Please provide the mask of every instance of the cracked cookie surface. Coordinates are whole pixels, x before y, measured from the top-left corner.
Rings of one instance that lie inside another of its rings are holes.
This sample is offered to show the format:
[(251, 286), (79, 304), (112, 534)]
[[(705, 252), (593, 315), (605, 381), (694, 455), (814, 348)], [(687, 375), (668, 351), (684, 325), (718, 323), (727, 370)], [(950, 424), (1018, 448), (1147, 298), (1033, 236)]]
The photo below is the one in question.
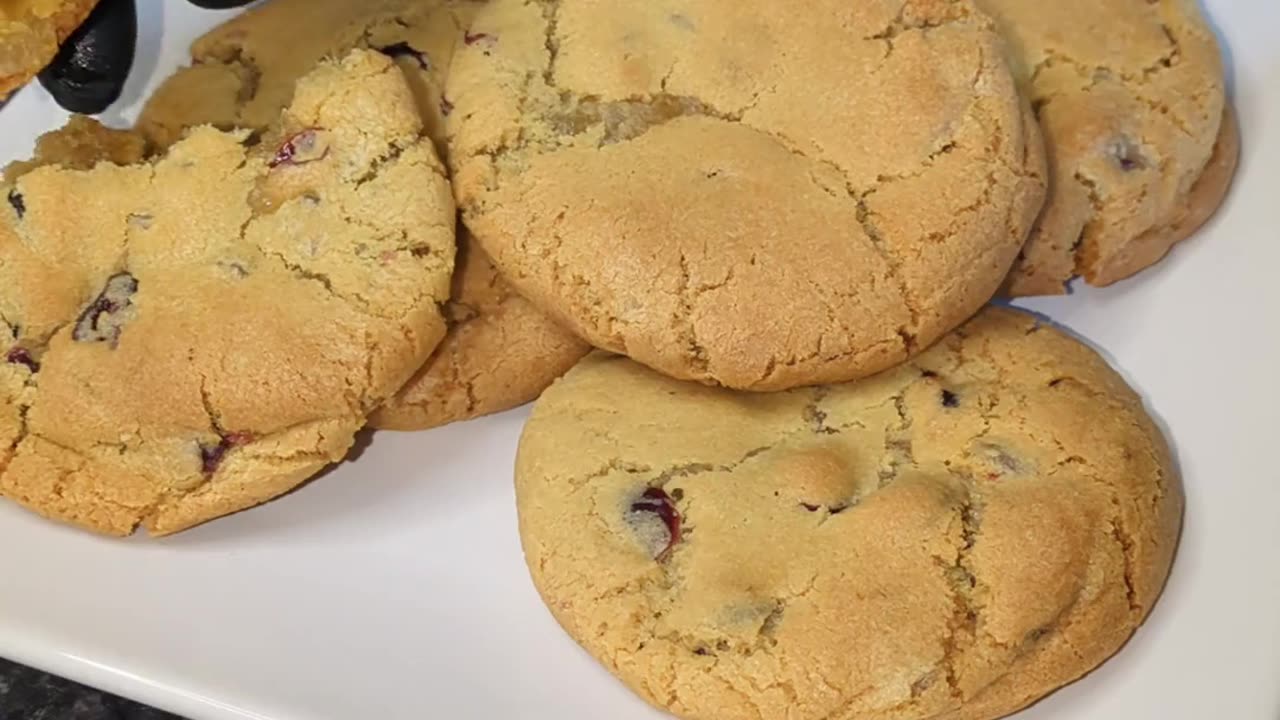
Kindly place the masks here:
[[(375, 49), (394, 58), (410, 82), (431, 136), (443, 152), (443, 85), (457, 44), (484, 42), (468, 33), (473, 14), (483, 4), (474, 0), (378, 0), (363, 3), (346, 0), (272, 0), (243, 13), (197, 40), (192, 47), (193, 65), (177, 72), (152, 96), (139, 119), (138, 128), (159, 146), (173, 143), (187, 128), (201, 124), (258, 129), (265, 127), (289, 99), (295, 79), (320, 59), (356, 47)], [(518, 294), (500, 277), (487, 256), (460, 230), (458, 263), (450, 305), (445, 309), (450, 328), (438, 351), (400, 391), (369, 418), (374, 427), (405, 430), (423, 429), (510, 408), (530, 401), (586, 353), (588, 346)]]
[[(126, 165), (90, 162), (87, 140), (41, 142), (41, 146), (78, 148), (66, 168), (53, 149), (43, 157), (53, 165), (19, 168), (4, 186), (9, 202), (0, 212), (0, 310), (7, 362), (0, 369), (0, 494), (44, 515), (103, 533), (125, 535), (140, 526), (162, 535), (260, 503), (286, 492), (345, 455), (366, 416), (404, 383), (440, 342), (454, 258), (455, 210), (442, 163), (425, 135), (410, 89), (391, 61), (377, 53), (359, 52), (322, 65), (300, 82), (293, 101), (272, 133), (285, 141), (253, 143), (248, 133), (199, 128), (154, 160)], [(104, 158), (122, 159), (109, 136), (99, 151)]]
[(515, 473), (521, 537), (534, 583), (558, 622), (599, 661), (648, 701), (681, 717), (702, 720), (828, 720), (913, 719), (987, 720), (1008, 714), (1095, 668), (1122, 645), (1151, 609), (1168, 573), (1180, 526), (1183, 498), (1165, 442), (1135, 394), (1093, 350), (1019, 311), (989, 308), (907, 364), (861, 381), (768, 394), (745, 394), (672, 380), (621, 357), (593, 353), (542, 396), (523, 434)]
[(799, 12), (784, 4), (722, 0), (671, 0), (655, 3), (495, 0), (478, 13), (469, 35), (481, 39), (460, 49), (447, 84), (449, 161), (465, 223), (516, 289), (598, 347), (621, 353), (672, 376), (757, 391), (865, 376), (900, 362), (963, 321), (991, 297), (1007, 272), (1043, 199), (1042, 152), (1034, 124), (1017, 95), (992, 24), (965, 0), (817, 2)]
[(0, 99), (27, 82), (48, 65), (56, 55), (60, 46), (83, 22), (97, 4), (97, 0), (6, 0), (0, 3)]
[(1033, 0), (977, 0), (978, 5), (994, 16), (1007, 40), (1013, 65), (1037, 113), (1052, 168), (1048, 201), (1008, 281), (1007, 292), (1013, 295), (1063, 294), (1067, 281), (1078, 275), (1093, 285), (1107, 285), (1130, 276), (1162, 259), (1173, 245), (1190, 235), (1212, 216), (1229, 188), (1239, 153), (1238, 130), (1225, 99), (1223, 63), (1217, 43), (1194, 0), (1089, 0), (1067, 3), (1046, 3)]

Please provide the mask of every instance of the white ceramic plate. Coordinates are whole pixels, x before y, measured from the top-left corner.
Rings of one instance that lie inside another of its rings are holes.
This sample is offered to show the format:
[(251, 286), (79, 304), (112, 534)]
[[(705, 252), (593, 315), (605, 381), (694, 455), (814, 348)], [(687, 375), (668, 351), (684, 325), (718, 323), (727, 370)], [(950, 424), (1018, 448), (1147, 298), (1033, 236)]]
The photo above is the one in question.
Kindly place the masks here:
[[(361, 456), (283, 500), (164, 541), (100, 539), (42, 521), (0, 502), (0, 654), (198, 719), (507, 718), (573, 720), (638, 720), (660, 718), (575, 647), (544, 610), (528, 580), (517, 537), (510, 469), (524, 411), (416, 435), (379, 434)], [(1207, 4), (1228, 45), (1246, 151), (1233, 195), (1212, 226), (1155, 269), (1117, 287), (1028, 304), (1095, 342), (1143, 393), (1168, 430), (1184, 474), (1189, 507), (1182, 545), (1169, 587), (1151, 619), (1121, 654), (1092, 675), (1019, 715), (1019, 720), (1280, 720), (1280, 322), (1280, 25), (1280, 5), (1273, 0), (1211, 0)], [(138, 65), (122, 102), (103, 117), (112, 124), (126, 124), (148, 91), (183, 60), (190, 40), (225, 16), (171, 0), (138, 0), (143, 22)], [(0, 162), (26, 155), (35, 136), (65, 119), (39, 88), (31, 86), (0, 110)]]

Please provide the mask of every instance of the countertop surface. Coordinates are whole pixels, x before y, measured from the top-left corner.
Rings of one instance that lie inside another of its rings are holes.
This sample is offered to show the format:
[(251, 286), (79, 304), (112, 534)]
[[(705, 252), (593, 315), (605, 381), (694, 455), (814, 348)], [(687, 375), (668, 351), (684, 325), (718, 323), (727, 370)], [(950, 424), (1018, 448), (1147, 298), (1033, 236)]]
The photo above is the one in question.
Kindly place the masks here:
[(20, 665), (0, 659), (0, 720), (182, 720), (176, 716), (150, 708)]

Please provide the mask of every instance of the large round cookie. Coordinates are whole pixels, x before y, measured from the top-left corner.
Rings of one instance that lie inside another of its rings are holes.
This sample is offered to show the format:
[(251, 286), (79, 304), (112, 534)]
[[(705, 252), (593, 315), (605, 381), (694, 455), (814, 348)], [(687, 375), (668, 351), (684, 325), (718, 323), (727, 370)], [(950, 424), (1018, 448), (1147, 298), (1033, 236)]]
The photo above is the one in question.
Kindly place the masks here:
[(988, 719), (1006, 715), (1091, 670), (1120, 647), (1152, 608), (1165, 580), (1178, 536), (1183, 499), (1165, 442), (1132, 390), (1091, 349), (1020, 312), (990, 308), (912, 362), (860, 382), (757, 396), (670, 380), (622, 358), (593, 354), (541, 397), (521, 440), (516, 475), (521, 537), (535, 584), (558, 621), (588, 651), (646, 700), (683, 718), (702, 720)]
[(1162, 258), (1174, 244), (1194, 232), (1213, 213), (1228, 189), (1240, 148), (1236, 125), (1226, 110), (1222, 59), (1214, 36), (1193, 0), (1082, 0), (1049, 4), (1035, 0), (976, 0), (996, 18), (1009, 44), (1014, 63), (1041, 123), (1052, 170), (1048, 203), (1009, 279), (1008, 292), (1013, 295), (1063, 294), (1066, 282), (1078, 274), (1093, 285), (1106, 285), (1130, 276)]
[(96, 5), (98, 0), (6, 0), (0, 3), (0, 100), (28, 81), (53, 60), (61, 44), (85, 20)]
[(448, 184), (402, 74), (382, 55), (364, 52), (321, 66), (301, 82), (277, 132), (284, 143), (252, 142), (248, 133), (198, 129), (153, 162), (125, 166), (98, 164), (89, 171), (50, 166), (31, 170), (3, 189), (8, 198), (0, 218), (0, 315), (8, 335), (0, 377), (0, 493), (44, 515), (105, 533), (128, 534), (141, 524), (154, 534), (164, 534), (277, 497), (343, 456), (366, 417), (420, 367), (445, 333), (439, 306), (447, 299), (454, 252), (454, 211)]
[[(288, 100), (294, 80), (321, 58), (356, 46), (378, 49), (395, 58), (413, 86), (430, 134), (443, 150), (442, 88), (456, 44), (475, 41), (466, 30), (479, 3), (474, 0), (380, 0), (365, 3), (342, 0), (271, 0), (216, 28), (193, 45), (194, 65), (179, 71), (159, 88), (141, 114), (138, 126), (157, 146), (172, 143), (189, 127), (206, 123), (224, 127), (262, 128)], [(517, 294), (502, 280), (483, 251), (472, 247), (464, 231), (459, 236), (460, 255), (447, 316), (451, 328), (437, 353), (369, 422), (376, 427), (406, 430), (423, 429), (514, 407), (531, 400), (586, 353), (589, 347)]]
[(921, 3), (821, 0), (798, 7), (756, 0), (683, 0), (665, 3), (495, 0), (479, 13), (448, 81), (450, 163), (465, 221), (506, 277), (525, 295), (599, 347), (626, 354), (671, 376), (758, 391), (849, 379), (892, 366), (925, 347), (976, 311), (998, 289), (1042, 201), (1038, 139), (1013, 86), (992, 24), (966, 1)]

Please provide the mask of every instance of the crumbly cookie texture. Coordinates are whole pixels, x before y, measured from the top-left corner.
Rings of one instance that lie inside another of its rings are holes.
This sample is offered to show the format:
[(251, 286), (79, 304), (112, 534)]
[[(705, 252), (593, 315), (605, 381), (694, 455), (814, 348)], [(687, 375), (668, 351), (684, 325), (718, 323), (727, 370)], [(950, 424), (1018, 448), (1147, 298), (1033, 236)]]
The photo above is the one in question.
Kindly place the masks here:
[(1137, 395), (1091, 349), (1021, 312), (990, 308), (912, 361), (864, 381), (771, 394), (742, 394), (669, 379), (620, 357), (594, 353), (542, 396), (523, 434), (515, 470), (520, 532), (534, 582), (554, 616), (591, 654), (646, 700), (681, 717), (702, 720), (832, 720), (911, 719), (986, 720), (1008, 714), (1090, 671), (1118, 649), (1148, 614), (1167, 576), (1178, 535), (1183, 501), (1168, 449)]
[[(203, 124), (261, 129), (288, 100), (294, 79), (322, 57), (355, 47), (376, 49), (394, 58), (409, 80), (430, 134), (443, 150), (443, 85), (457, 44), (485, 42), (468, 32), (474, 12), (483, 4), (472, 0), (379, 0), (363, 3), (340, 0), (270, 0), (221, 25), (193, 44), (193, 65), (178, 72), (162, 85), (145, 107), (137, 127), (159, 146), (175, 142), (187, 128)], [(446, 314), (451, 329), (437, 352), (387, 405), (369, 418), (373, 426), (386, 429), (419, 430), (507, 409), (531, 400), (589, 351), (589, 346), (513, 291), (480, 248), (469, 248), (470, 236), (459, 233), (460, 257)]]
[(1007, 291), (1012, 295), (1061, 294), (1067, 281), (1078, 275), (1093, 285), (1107, 285), (1130, 276), (1161, 259), (1175, 243), (1191, 234), (1210, 216), (1226, 194), (1240, 150), (1234, 120), (1227, 115), (1222, 59), (1216, 40), (1193, 0), (1089, 0), (1067, 3), (1046, 3), (1033, 0), (977, 0), (979, 6), (993, 14), (1006, 37), (1014, 63), (1043, 129), (1052, 171), (1048, 202), (1008, 280)]
[(998, 288), (1041, 204), (1041, 147), (1004, 61), (994, 26), (966, 0), (841, 2), (822, 0), (798, 10), (784, 3), (697, 0), (663, 3), (495, 0), (480, 11), (448, 81), (448, 141), (456, 193), (469, 228), (516, 289), (598, 347), (619, 352), (675, 377), (759, 391), (846, 380), (889, 367), (927, 346), (980, 308)]
[(96, 5), (98, 0), (7, 0), (0, 4), (0, 100), (31, 79), (55, 57), (61, 44), (85, 20)]
[(39, 167), (50, 165), (58, 165), (66, 169), (89, 170), (102, 161), (119, 165), (130, 165), (142, 161), (146, 154), (147, 146), (143, 137), (133, 131), (108, 128), (92, 118), (81, 115), (73, 115), (65, 126), (40, 136), (37, 140), (31, 160), (11, 162), (3, 171), (3, 182), (10, 184), (16, 182), (19, 177)]
[(571, 334), (514, 291), (500, 276), (483, 251), (471, 243), (460, 242), (458, 264), (453, 280), (452, 298), (444, 310), (451, 329), (433, 356), (398, 393), (370, 416), (369, 421), (374, 428), (401, 430), (420, 430), (506, 410), (536, 399), (556, 378), (560, 377), (590, 350), (590, 346)]
[(281, 144), (250, 143), (249, 133), (198, 128), (154, 161), (124, 166), (100, 162), (87, 171), (51, 165), (30, 170), (2, 188), (7, 197), (0, 219), (0, 314), (7, 362), (0, 365), (0, 494), (42, 514), (104, 533), (126, 535), (140, 526), (162, 535), (272, 499), (343, 457), (366, 416), (405, 382), (434, 349), (445, 331), (439, 307), (447, 300), (453, 263), (455, 210), (442, 164), (425, 136), (410, 89), (391, 61), (377, 53), (358, 52), (321, 66), (299, 83), (293, 103), (281, 118)]

